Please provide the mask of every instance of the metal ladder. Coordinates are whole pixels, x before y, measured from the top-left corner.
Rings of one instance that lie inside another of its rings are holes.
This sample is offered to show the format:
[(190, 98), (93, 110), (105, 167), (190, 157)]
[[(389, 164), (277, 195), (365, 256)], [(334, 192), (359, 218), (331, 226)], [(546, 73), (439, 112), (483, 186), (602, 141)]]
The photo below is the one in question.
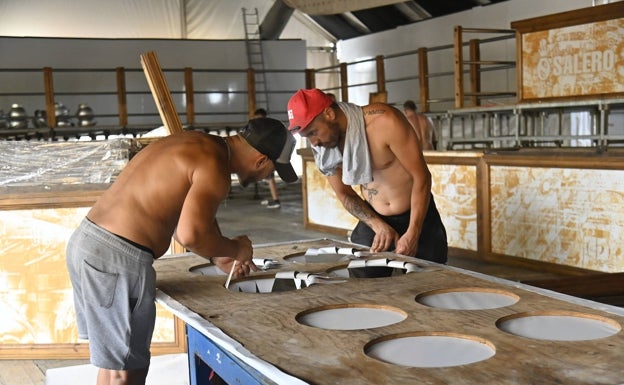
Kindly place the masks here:
[(260, 25), (258, 12), (258, 8), (250, 9), (242, 7), (243, 22), (245, 33), (248, 62), (248, 66), (254, 70), (255, 77), (256, 105), (270, 111), (268, 93), (268, 86), (266, 81), (263, 49), (260, 34)]

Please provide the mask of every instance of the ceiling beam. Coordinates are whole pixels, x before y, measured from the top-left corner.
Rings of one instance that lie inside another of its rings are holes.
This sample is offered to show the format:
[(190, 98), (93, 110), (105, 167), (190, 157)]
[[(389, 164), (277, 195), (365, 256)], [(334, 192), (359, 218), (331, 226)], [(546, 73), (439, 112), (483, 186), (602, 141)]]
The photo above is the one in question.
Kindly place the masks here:
[(265, 40), (277, 40), (280, 36), (290, 19), (295, 10), (295, 9), (289, 6), (282, 0), (275, 0), (273, 4), (263, 19), (259, 28), (260, 32), (260, 39)]

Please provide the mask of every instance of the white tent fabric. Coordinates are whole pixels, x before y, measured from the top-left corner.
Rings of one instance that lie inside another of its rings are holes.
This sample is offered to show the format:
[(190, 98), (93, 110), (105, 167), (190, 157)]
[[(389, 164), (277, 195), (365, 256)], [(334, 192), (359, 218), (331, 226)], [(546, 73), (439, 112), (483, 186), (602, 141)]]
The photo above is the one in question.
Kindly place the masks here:
[[(273, 0), (210, 0), (83, 0), (79, 2), (72, 0), (0, 0), (0, 14), (4, 16), (0, 28), (0, 36), (60, 37), (71, 38), (134, 38), (209, 39), (213, 40), (245, 38), (242, 14), (243, 7), (249, 10), (257, 9), (261, 21), (273, 4)], [(331, 46), (331, 42), (314, 31), (302, 25), (299, 17), (292, 17), (280, 39), (306, 39), (309, 46)]]
[[(19, 37), (98, 38), (127, 39), (175, 39), (240, 40), (245, 39), (242, 11), (243, 7), (249, 10), (257, 9), (260, 23), (273, 5), (274, 0), (109, 0), (82, 0), (78, 2), (74, 0), (0, 0), (0, 14), (2, 18), (0, 25), (0, 36)], [(296, 10), (282, 32), (280, 39), (299, 39), (306, 40), (308, 68), (320, 68), (337, 64), (334, 43), (324, 30), (310, 22), (309, 17)], [(323, 88), (337, 85), (337, 79), (317, 79), (317, 86)]]

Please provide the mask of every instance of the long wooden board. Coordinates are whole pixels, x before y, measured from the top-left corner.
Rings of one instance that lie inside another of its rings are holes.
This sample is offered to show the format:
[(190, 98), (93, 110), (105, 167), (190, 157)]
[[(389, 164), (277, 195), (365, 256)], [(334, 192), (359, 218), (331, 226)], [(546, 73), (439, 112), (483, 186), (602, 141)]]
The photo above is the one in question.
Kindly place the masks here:
[(166, 129), (172, 134), (183, 132), (183, 128), (174, 104), (167, 84), (160, 66), (156, 53), (152, 51), (140, 55), (141, 63), (149, 85), (150, 89), (155, 101), (161, 118)]

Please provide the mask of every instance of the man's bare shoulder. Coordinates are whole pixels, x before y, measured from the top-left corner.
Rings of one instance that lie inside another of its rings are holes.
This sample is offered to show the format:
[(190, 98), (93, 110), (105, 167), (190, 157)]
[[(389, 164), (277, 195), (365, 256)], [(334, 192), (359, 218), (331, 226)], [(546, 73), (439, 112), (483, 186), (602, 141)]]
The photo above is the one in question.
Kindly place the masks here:
[(381, 103), (373, 103), (363, 108), (365, 121), (367, 126), (374, 129), (377, 127), (384, 127), (384, 129), (390, 129), (393, 127), (401, 126), (406, 123), (409, 125), (402, 112), (389, 104)]
[(213, 155), (218, 147), (223, 145), (221, 138), (211, 135), (196, 131), (185, 131), (185, 132), (168, 136), (161, 139), (147, 146), (148, 147), (140, 152), (152, 153), (153, 152), (162, 154), (166, 153), (170, 156), (176, 156), (189, 157)]

